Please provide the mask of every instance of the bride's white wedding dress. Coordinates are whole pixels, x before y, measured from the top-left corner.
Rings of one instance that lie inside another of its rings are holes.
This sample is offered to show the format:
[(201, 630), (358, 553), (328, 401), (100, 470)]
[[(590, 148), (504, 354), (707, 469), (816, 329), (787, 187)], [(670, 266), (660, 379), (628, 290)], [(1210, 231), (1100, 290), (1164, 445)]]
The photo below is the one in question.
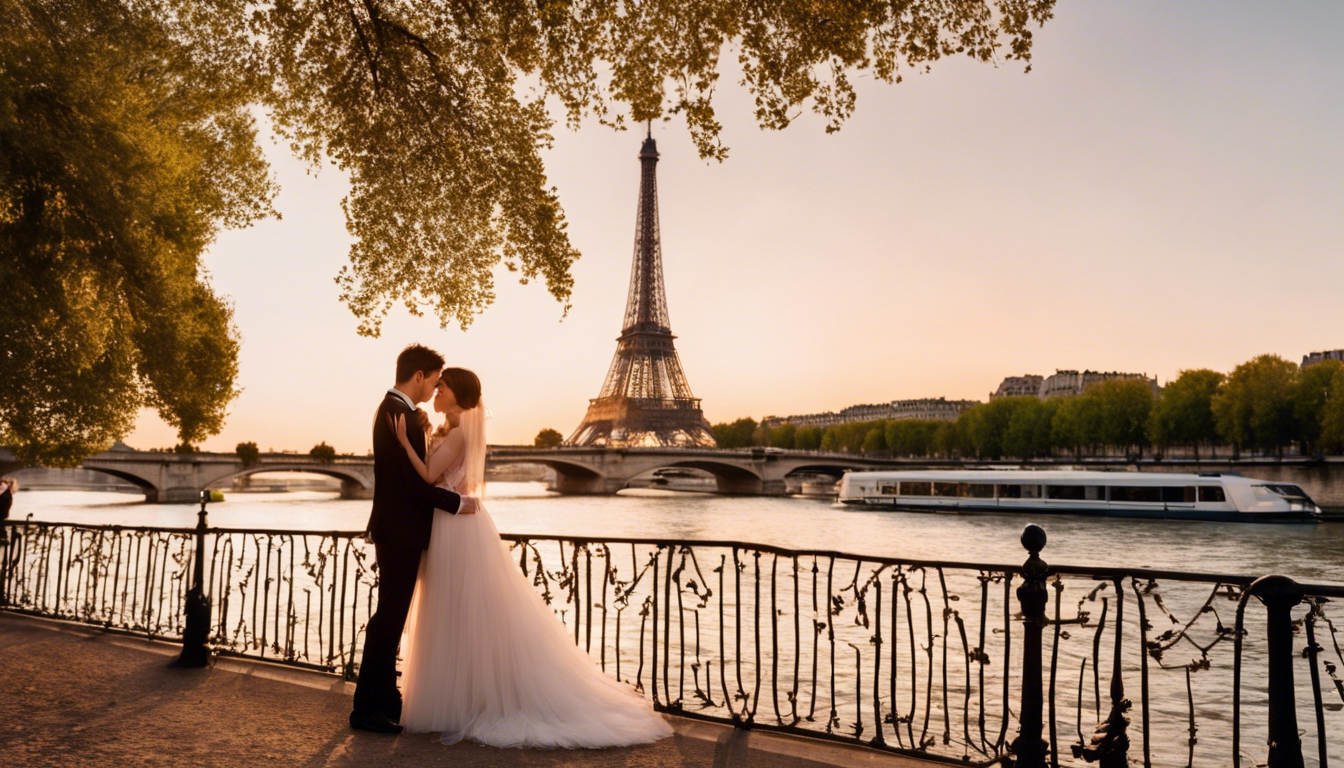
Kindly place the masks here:
[[(496, 747), (609, 747), (647, 743), (672, 735), (672, 729), (632, 687), (608, 677), (574, 641), (513, 560), (483, 504), (474, 515), (456, 515), (436, 510), (429, 547), (424, 555), (403, 646), (404, 657), (402, 725), (410, 732), (441, 732), (444, 744), (465, 739)], [(439, 484), (470, 494), (479, 490), (484, 461), (483, 428), (478, 435), (467, 434), (468, 448), (451, 464)]]

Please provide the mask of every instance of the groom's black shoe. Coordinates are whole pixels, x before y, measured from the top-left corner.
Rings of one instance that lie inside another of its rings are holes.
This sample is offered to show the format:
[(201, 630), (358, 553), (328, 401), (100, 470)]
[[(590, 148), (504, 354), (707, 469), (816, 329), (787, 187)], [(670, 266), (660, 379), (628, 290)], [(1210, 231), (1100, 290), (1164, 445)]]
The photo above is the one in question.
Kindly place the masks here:
[(399, 723), (401, 718), (402, 708), (402, 700), (399, 698), (394, 701), (386, 705), (382, 709), (382, 713), (387, 719), (393, 723)]
[(352, 711), (349, 717), (349, 723), (352, 728), (376, 733), (393, 734), (400, 734), (403, 730), (402, 726), (392, 721), (382, 712)]

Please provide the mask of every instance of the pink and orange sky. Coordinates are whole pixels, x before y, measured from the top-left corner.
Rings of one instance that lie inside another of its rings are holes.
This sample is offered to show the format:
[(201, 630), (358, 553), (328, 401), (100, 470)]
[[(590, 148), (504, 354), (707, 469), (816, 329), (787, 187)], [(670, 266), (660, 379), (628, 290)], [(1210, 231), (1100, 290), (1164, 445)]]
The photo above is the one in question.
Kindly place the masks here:
[[(1165, 382), (1184, 367), (1229, 368), (1265, 351), (1295, 360), (1312, 350), (1344, 347), (1344, 46), (1344, 3), (1059, 1), (1055, 19), (1036, 35), (1034, 70), (948, 60), (893, 87), (861, 76), (857, 112), (840, 133), (828, 135), (809, 113), (784, 132), (761, 131), (753, 124), (751, 97), (725, 73), (718, 107), (731, 157), (723, 164), (699, 161), (680, 121), (655, 126), (665, 279), (672, 325), (687, 376), (710, 421), (837, 409), (858, 403), (917, 397), (984, 398), (1005, 375), (1083, 368), (1147, 372)], [(238, 396), (222, 432), (202, 445), (223, 452), (248, 439), (265, 449), (306, 451), (321, 440), (354, 454), (369, 450), (371, 413), (391, 380), (396, 353), (411, 340), (430, 345), (483, 379), (493, 443), (528, 443), (545, 426), (569, 434), (600, 389), (621, 327), (634, 234), (640, 136), (591, 125), (572, 133), (560, 126), (546, 160), (583, 258), (574, 267), (573, 308), (567, 318), (540, 285), (520, 286), (501, 271), (496, 302), (467, 332), (397, 310), (378, 339), (361, 338), (333, 283), (350, 247), (339, 206), (346, 180), (331, 166), (312, 176), (279, 145), (267, 145), (282, 191), (276, 205), (285, 218), (222, 235), (205, 258), (216, 288), (233, 299), (242, 340)], [(146, 411), (126, 442), (145, 449), (176, 443), (172, 429)]]

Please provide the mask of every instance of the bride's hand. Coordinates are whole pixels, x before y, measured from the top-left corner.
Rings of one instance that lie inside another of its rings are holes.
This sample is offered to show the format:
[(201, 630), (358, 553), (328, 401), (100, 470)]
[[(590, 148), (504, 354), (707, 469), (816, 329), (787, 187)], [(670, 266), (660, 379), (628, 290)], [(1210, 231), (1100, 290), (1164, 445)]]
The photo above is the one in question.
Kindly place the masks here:
[(406, 420), (404, 415), (394, 415), (388, 414), (389, 421), (400, 443), (405, 447), (410, 447), (410, 443), (406, 431)]

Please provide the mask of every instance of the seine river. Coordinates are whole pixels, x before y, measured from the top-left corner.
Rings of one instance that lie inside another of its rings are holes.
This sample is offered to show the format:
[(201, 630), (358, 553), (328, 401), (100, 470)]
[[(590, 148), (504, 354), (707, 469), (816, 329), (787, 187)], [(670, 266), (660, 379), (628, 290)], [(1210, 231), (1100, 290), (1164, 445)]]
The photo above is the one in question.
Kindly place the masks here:
[[(523, 534), (729, 540), (805, 549), (835, 550), (852, 554), (993, 564), (1020, 564), (1026, 557), (1018, 539), (1023, 526), (1033, 521), (1044, 526), (1050, 538), (1042, 557), (1051, 563), (1096, 566), (1119, 566), (1252, 575), (1280, 573), (1308, 582), (1344, 583), (1344, 523), (1265, 525), (1183, 521), (1145, 521), (1021, 515), (955, 515), (856, 511), (820, 498), (724, 497), (708, 494), (633, 489), (610, 497), (561, 496), (547, 492), (541, 483), (491, 483), (486, 504), (501, 531)], [(340, 499), (333, 493), (300, 491), (285, 493), (227, 493), (226, 501), (210, 506), (209, 521), (212, 526), (328, 530), (360, 530), (366, 524), (370, 502)], [(195, 505), (146, 505), (137, 494), (74, 491), (24, 491), (17, 498), (11, 518), (85, 523), (185, 527), (195, 525)]]

